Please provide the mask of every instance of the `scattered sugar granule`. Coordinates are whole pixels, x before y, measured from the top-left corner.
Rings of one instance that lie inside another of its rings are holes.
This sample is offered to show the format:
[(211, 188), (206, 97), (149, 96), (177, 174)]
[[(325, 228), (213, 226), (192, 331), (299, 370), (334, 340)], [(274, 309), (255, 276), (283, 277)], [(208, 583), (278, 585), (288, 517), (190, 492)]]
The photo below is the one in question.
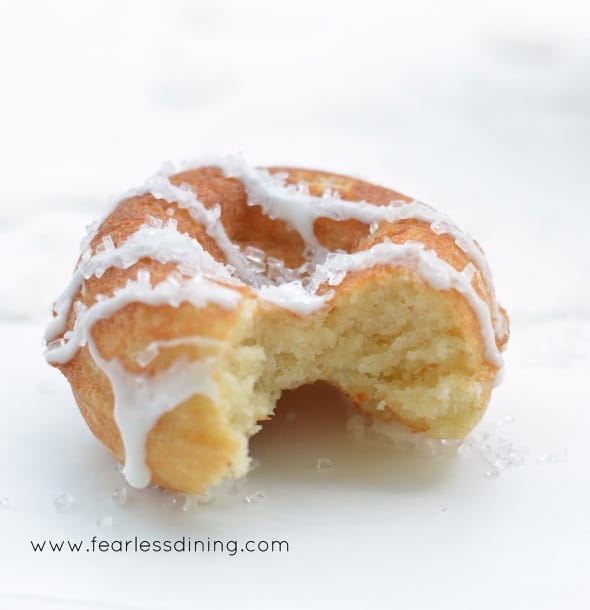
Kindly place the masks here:
[(266, 497), (263, 491), (258, 490), (252, 494), (245, 497), (245, 503), (250, 504), (256, 504), (261, 503)]
[(235, 495), (239, 492), (244, 488), (248, 481), (247, 476), (243, 476), (238, 479), (229, 479), (225, 481), (224, 486), (227, 493), (231, 495)]
[(115, 504), (121, 505), (125, 505), (128, 499), (128, 493), (127, 488), (123, 487), (124, 488), (119, 488), (114, 490), (112, 494), (112, 499)]
[(60, 512), (67, 512), (73, 509), (76, 503), (75, 498), (71, 494), (67, 493), (63, 493), (54, 500), (54, 505), (56, 509)]
[(200, 505), (199, 496), (193, 495), (187, 495), (183, 504), (182, 508), (183, 512), (188, 513), (193, 512), (199, 509)]
[(544, 453), (544, 454), (540, 456), (539, 460), (543, 463), (553, 464), (562, 463), (567, 460), (567, 449), (563, 449), (557, 451)]
[(322, 457), (317, 459), (316, 466), (317, 470), (323, 470), (330, 469), (333, 467), (333, 463), (331, 459), (326, 457)]
[(485, 472), (485, 477), (491, 479), (496, 479), (500, 476), (501, 472), (502, 471), (498, 468), (493, 466)]
[(510, 424), (514, 422), (514, 417), (510, 415), (507, 415), (503, 417), (496, 421), (496, 426), (501, 427), (507, 424)]
[(179, 493), (166, 490), (163, 493), (162, 506), (174, 508), (179, 506), (184, 502), (185, 496)]

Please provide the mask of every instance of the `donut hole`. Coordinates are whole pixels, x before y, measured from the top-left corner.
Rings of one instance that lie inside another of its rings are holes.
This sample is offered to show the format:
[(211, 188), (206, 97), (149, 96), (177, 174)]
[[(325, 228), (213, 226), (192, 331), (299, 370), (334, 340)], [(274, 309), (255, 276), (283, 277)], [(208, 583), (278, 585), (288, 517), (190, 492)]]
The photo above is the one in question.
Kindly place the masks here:
[[(285, 221), (267, 216), (256, 201), (249, 201), (246, 193), (239, 180), (225, 177), (219, 169), (212, 167), (203, 167), (183, 172), (171, 177), (171, 182), (177, 186), (189, 185), (206, 208), (219, 205), (221, 209), (221, 220), (230, 240), (243, 251), (249, 247), (263, 251), (267, 258), (281, 260), (288, 269), (296, 269), (308, 260), (305, 243), (297, 231)], [(343, 176), (302, 169), (285, 171), (283, 167), (269, 168), (270, 174), (284, 174), (286, 184), (307, 186), (310, 194), (321, 197), (326, 190), (338, 194), (342, 199), (371, 201), (375, 205), (386, 205), (393, 200), (411, 201), (407, 197), (397, 192)], [(335, 219), (318, 217), (313, 226), (315, 235), (319, 243), (328, 251), (339, 251), (351, 252), (357, 250), (362, 242), (371, 236), (369, 225), (354, 219)], [(210, 238), (206, 238), (208, 249), (216, 251), (216, 246), (210, 247)], [(179, 215), (187, 217), (187, 213), (181, 210)], [(223, 260), (223, 256), (218, 256), (219, 260)], [(406, 223), (400, 225), (405, 228)]]

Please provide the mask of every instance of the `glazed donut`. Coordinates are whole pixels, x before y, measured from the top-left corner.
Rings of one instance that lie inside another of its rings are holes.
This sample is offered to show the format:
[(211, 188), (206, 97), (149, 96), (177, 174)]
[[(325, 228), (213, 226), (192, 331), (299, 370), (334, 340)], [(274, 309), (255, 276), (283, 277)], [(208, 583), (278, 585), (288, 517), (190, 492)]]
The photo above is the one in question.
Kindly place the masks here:
[(90, 226), (74, 275), (54, 306), (54, 316), (46, 332), (48, 362), (59, 368), (69, 381), (79, 408), (95, 436), (122, 462), (129, 485), (142, 488), (151, 483), (189, 493), (200, 493), (223, 480), (241, 477), (249, 470), (248, 440), (273, 413), (281, 391), (322, 379), (347, 394), (363, 413), (377, 420), (394, 419), (431, 438), (463, 438), (482, 417), (503, 364), (500, 354), (508, 339), (508, 318), (496, 300), (490, 271), (479, 245), (433, 208), (395, 192), (351, 177), (307, 169), (250, 167), (239, 157), (224, 157), (160, 171), (143, 185), (114, 201), (106, 217)]

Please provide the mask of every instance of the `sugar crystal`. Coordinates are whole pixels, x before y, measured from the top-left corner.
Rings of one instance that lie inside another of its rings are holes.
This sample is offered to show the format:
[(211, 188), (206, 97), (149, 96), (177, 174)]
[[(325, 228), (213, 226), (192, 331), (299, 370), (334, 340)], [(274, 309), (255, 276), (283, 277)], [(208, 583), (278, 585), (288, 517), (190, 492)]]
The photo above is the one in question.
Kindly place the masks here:
[(63, 493), (54, 500), (54, 505), (56, 509), (60, 512), (69, 512), (75, 507), (76, 501), (72, 495), (68, 493)]
[(341, 284), (347, 273), (345, 269), (341, 269), (330, 272), (328, 280), (328, 284), (331, 286), (335, 286)]
[(316, 468), (319, 470), (323, 470), (330, 469), (333, 467), (333, 463), (331, 459), (323, 457), (322, 458), (318, 458), (316, 464)]
[(244, 250), (244, 254), (247, 259), (251, 261), (260, 263), (264, 261), (266, 256), (264, 250), (251, 246), (247, 246)]
[(115, 249), (115, 246), (112, 237), (109, 235), (107, 235), (103, 237), (102, 242), (104, 251), (111, 251)]
[(175, 508), (184, 504), (185, 495), (172, 491), (164, 490), (163, 493), (164, 497), (162, 503), (163, 506), (168, 507)]
[(60, 338), (50, 341), (47, 345), (47, 349), (50, 350), (56, 349), (64, 345), (65, 345), (65, 340), (64, 338)]
[(563, 449), (558, 451), (552, 452), (548, 452), (544, 454), (540, 457), (540, 461), (544, 463), (554, 464), (566, 462), (567, 458), (567, 449)]
[(245, 497), (245, 502), (250, 505), (255, 504), (261, 503), (265, 498), (265, 493), (259, 490), (254, 493)]
[(232, 495), (236, 494), (244, 488), (248, 481), (247, 476), (243, 476), (238, 479), (229, 479), (225, 481), (224, 485), (227, 492)]
[(182, 507), (183, 512), (189, 513), (198, 510), (200, 505), (199, 496), (195, 495), (187, 495), (183, 504)]
[(181, 284), (184, 280), (182, 274), (177, 271), (173, 271), (167, 276), (166, 281), (172, 285), (177, 286)]
[(150, 274), (149, 270), (145, 269), (140, 269), (137, 273), (137, 282), (140, 284), (146, 285), (146, 284), (151, 286), (150, 275)]
[(75, 311), (76, 316), (79, 316), (86, 308), (81, 301), (75, 301), (73, 305), (74, 313)]
[(150, 226), (158, 229), (163, 227), (163, 223), (162, 220), (152, 215), (148, 215), (147, 218), (147, 224)]
[(101, 518), (96, 522), (99, 527), (104, 527), (108, 528), (112, 527), (113, 523), (113, 517), (111, 516), (105, 516)]
[(463, 444), (463, 440), (449, 439), (440, 439), (440, 445), (442, 449), (442, 453), (449, 455), (454, 455), (458, 453)]
[(145, 349), (141, 350), (137, 355), (136, 360), (140, 367), (144, 368), (148, 365), (157, 357), (159, 353), (159, 348), (153, 343), (148, 345)]
[(124, 488), (115, 489), (112, 494), (112, 499), (115, 504), (122, 505), (126, 504), (128, 496), (127, 488), (123, 487)]
[(182, 274), (187, 276), (191, 276), (191, 277), (195, 275), (198, 269), (195, 265), (186, 261), (184, 261), (178, 265), (178, 271)]
[(496, 423), (497, 426), (500, 427), (506, 424), (509, 424), (514, 422), (514, 417), (510, 415), (506, 415), (498, 420)]
[(209, 504), (215, 501), (217, 496), (217, 492), (215, 488), (207, 488), (204, 493), (197, 496), (198, 500), (201, 505), (205, 504)]

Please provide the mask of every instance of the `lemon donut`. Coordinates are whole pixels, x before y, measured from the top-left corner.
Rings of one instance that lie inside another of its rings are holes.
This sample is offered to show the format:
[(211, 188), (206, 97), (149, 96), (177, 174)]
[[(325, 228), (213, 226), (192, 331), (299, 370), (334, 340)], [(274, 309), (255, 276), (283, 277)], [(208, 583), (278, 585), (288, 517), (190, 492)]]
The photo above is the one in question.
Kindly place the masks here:
[(435, 209), (391, 190), (350, 177), (307, 169), (250, 167), (239, 157), (224, 157), (164, 170), (114, 202), (103, 220), (90, 225), (73, 278), (54, 306), (54, 316), (46, 332), (48, 362), (59, 368), (69, 381), (79, 408), (95, 436), (122, 462), (129, 485), (142, 488), (150, 483), (197, 494), (225, 479), (242, 477), (249, 469), (248, 440), (273, 413), (281, 391), (322, 379), (349, 396), (363, 413), (381, 420), (394, 419), (431, 438), (463, 438), (482, 417), (502, 368), (501, 352), (508, 338), (508, 317), (496, 300), (490, 271), (480, 246)]

